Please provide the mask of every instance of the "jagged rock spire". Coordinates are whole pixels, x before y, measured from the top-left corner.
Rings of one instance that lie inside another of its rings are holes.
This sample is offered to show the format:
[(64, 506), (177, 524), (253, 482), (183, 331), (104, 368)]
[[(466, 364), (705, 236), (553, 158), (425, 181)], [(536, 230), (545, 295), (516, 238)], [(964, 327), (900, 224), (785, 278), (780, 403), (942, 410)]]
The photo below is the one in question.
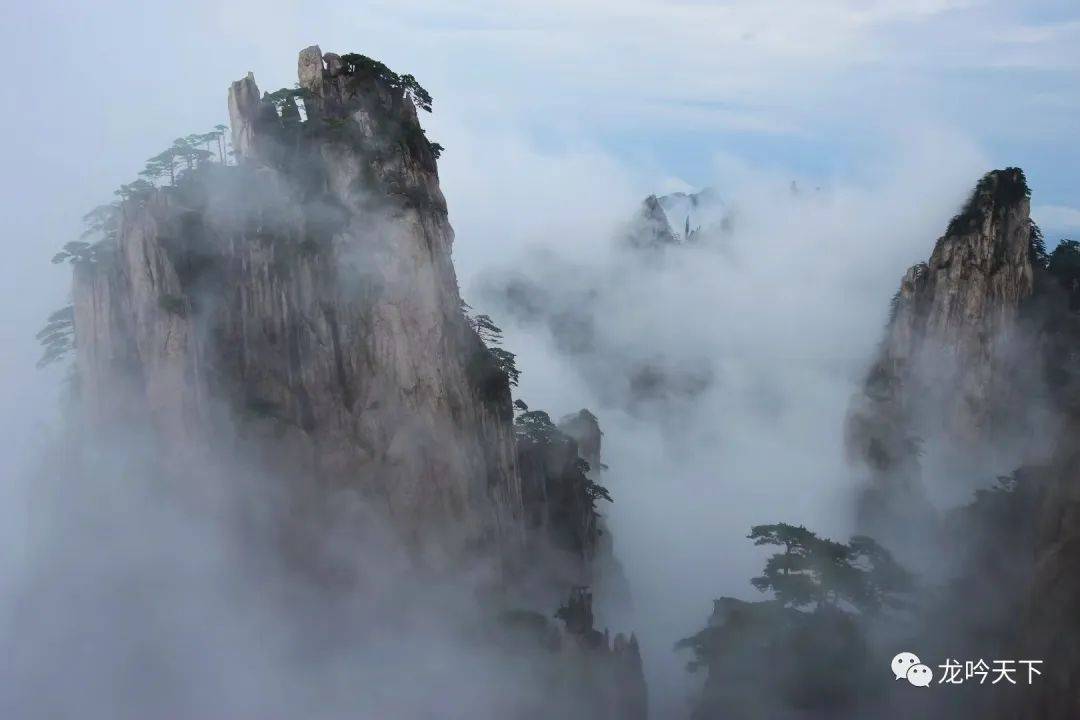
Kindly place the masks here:
[(228, 104), (233, 150), (238, 159), (253, 155), (255, 139), (255, 123), (260, 111), (261, 97), (253, 73), (249, 72), (243, 79), (233, 82), (229, 89)]
[(862, 389), (853, 400), (847, 426), (848, 457), (870, 478), (863, 525), (878, 526), (879, 514), (905, 516), (928, 512), (920, 475), (921, 440), (929, 435), (940, 441), (940, 446), (959, 457), (986, 460), (986, 473), (1010, 471), (1018, 462), (1017, 449), (1005, 441), (1020, 433), (1023, 420), (1013, 412), (1018, 394), (1029, 390), (1019, 379), (1013, 344), (1019, 333), (1020, 308), (1034, 290), (1030, 251), (1031, 230), (1029, 192), (1021, 170), (1012, 168), (988, 172), (935, 246), (927, 262), (915, 264), (905, 274), (895, 296), (884, 339)]

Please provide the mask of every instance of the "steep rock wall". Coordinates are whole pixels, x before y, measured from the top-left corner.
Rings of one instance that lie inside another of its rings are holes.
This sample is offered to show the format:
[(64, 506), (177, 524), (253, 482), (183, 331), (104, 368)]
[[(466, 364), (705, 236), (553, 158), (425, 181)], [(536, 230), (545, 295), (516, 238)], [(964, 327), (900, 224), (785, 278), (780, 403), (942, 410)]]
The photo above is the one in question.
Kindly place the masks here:
[(1021, 307), (1033, 292), (1028, 190), (1021, 171), (1013, 168), (989, 173), (980, 181), (968, 203), (937, 242), (928, 261), (909, 268), (894, 299), (886, 334), (861, 392), (853, 398), (846, 429), (848, 456), (869, 480), (861, 509), (863, 526), (872, 528), (885, 516), (910, 519), (928, 512), (919, 470), (923, 439), (930, 439), (962, 462), (979, 457), (984, 464), (972, 472), (1009, 471), (1020, 463), (1031, 428), (1021, 409), (1037, 381), (1025, 368)]
[(88, 415), (102, 427), (120, 419), (152, 426), (177, 464), (232, 452), (237, 441), (253, 443), (266, 471), (286, 476), (294, 486), (353, 488), (388, 517), (405, 539), (434, 562), (447, 562), (478, 546), (495, 546), (506, 554), (522, 543), (522, 492), (516, 467), (509, 386), (464, 318), (451, 257), (453, 234), (439, 187), (434, 147), (422, 134), (411, 92), (374, 66), (347, 62), (311, 47), (300, 54), (301, 89), (278, 99), (261, 97), (251, 74), (231, 86), (228, 100), (237, 165), (195, 169), (172, 187), (125, 201), (116, 251), (77, 268), (74, 283), (78, 368)]

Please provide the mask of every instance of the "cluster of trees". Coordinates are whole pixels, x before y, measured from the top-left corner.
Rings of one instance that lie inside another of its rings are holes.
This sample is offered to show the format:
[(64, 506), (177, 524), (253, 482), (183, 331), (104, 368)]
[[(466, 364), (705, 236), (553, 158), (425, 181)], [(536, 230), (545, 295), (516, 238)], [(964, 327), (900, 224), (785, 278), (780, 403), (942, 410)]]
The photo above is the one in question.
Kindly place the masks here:
[(68, 263), (93, 262), (97, 260), (99, 255), (115, 245), (120, 229), (120, 207), (118, 202), (96, 206), (82, 217), (85, 227), (78, 241), (67, 242), (61, 250), (53, 256), (51, 262), (55, 264)]
[(379, 61), (364, 55), (356, 53), (348, 53), (341, 56), (342, 72), (358, 80), (368, 77), (373, 77), (391, 90), (411, 99), (416, 106), (425, 111), (430, 113), (432, 109), (433, 98), (418, 82), (411, 74), (399, 75)]
[[(855, 535), (845, 544), (821, 537), (802, 526), (779, 524), (754, 526), (748, 536), (758, 546), (776, 546), (784, 549), (769, 558), (762, 576), (752, 579), (752, 584), (761, 591), (773, 591), (776, 601), (788, 607), (817, 610), (829, 608), (862, 613), (872, 613), (885, 609), (910, 609), (909, 597), (915, 586), (914, 577), (894, 559), (891, 553), (868, 535)], [(787, 581), (794, 575), (805, 579), (794, 586)]]
[(191, 134), (185, 137), (175, 139), (172, 145), (156, 155), (148, 159), (146, 165), (138, 175), (152, 186), (164, 183), (167, 177), (169, 185), (175, 185), (180, 172), (185, 170), (190, 172), (215, 158), (222, 165), (227, 164), (227, 142), (225, 138), (226, 126), (218, 124), (210, 132)]
[(847, 544), (820, 537), (804, 527), (781, 523), (754, 526), (748, 536), (757, 546), (776, 546), (784, 549), (768, 558), (762, 575), (751, 579), (751, 585), (763, 592), (772, 592), (776, 601), (787, 607), (820, 609), (827, 607), (864, 612), (876, 612), (886, 607), (899, 609), (908, 607), (904, 596), (913, 589), (913, 580), (910, 574), (896, 562), (890, 553), (868, 536), (853, 536)]
[[(358, 53), (348, 53), (341, 56), (342, 72), (351, 78), (350, 82), (355, 86), (365, 80), (374, 79), (393, 93), (412, 101), (415, 106), (424, 111), (432, 112), (433, 99), (429, 92), (421, 86), (414, 76), (410, 74), (399, 75), (380, 61)], [(427, 147), (436, 160), (440, 157), (445, 148), (440, 144), (429, 139), (423, 128), (418, 126), (400, 128), (407, 134), (407, 138)]]
[(1030, 219), (1030, 258), (1035, 271), (1044, 275), (1044, 279), (1052, 279), (1058, 287), (1064, 290), (1069, 296), (1071, 310), (1080, 310), (1080, 242), (1069, 239), (1061, 239), (1052, 251), (1047, 251), (1044, 235), (1039, 227), (1034, 221)]
[[(530, 409), (525, 402), (519, 399), (514, 401), (515, 416), (514, 425), (520, 463), (535, 468), (535, 479), (547, 486), (543, 494), (559, 508), (553, 513), (558, 518), (551, 526), (561, 526), (560, 532), (568, 538), (567, 544), (582, 549), (592, 541), (586, 535), (596, 531), (597, 503), (602, 500), (613, 502), (609, 491), (590, 477), (591, 466), (578, 454), (577, 443), (554, 423), (546, 411)], [(481, 341), (490, 364), (514, 387), (518, 385), (520, 377), (515, 354), (502, 347), (503, 337), (501, 328), (486, 314), (473, 314), (470, 306), (462, 300), (461, 309), (466, 321)], [(592, 530), (578, 526), (576, 520), (586, 516)]]
[[(230, 153), (226, 136), (227, 127), (219, 124), (207, 133), (198, 133), (175, 139), (172, 145), (147, 160), (137, 179), (129, 183), (123, 184), (113, 192), (121, 201), (144, 196), (157, 188), (176, 186), (186, 174), (191, 173), (211, 163), (227, 166)], [(115, 207), (116, 203), (97, 207), (91, 214), (103, 208)]]
[(114, 193), (121, 201), (144, 196), (156, 188), (175, 186), (180, 182), (185, 174), (190, 173), (211, 163), (227, 166), (230, 153), (226, 136), (227, 127), (219, 124), (207, 133), (198, 133), (175, 139), (172, 145), (147, 160), (143, 169), (138, 173), (139, 178), (130, 183), (122, 184)]
[(762, 574), (750, 581), (758, 590), (773, 593), (770, 600), (751, 602), (730, 598), (719, 598), (706, 628), (675, 646), (692, 652), (689, 671), (705, 670), (707, 678), (694, 718), (745, 717), (783, 717), (792, 712), (834, 714), (857, 706), (875, 686), (869, 666), (868, 623), (886, 610), (912, 610), (913, 577), (879, 544), (867, 536), (855, 536), (846, 544), (824, 538), (802, 526), (780, 523), (753, 527), (748, 536), (756, 545), (780, 548), (767, 560)]
[(562, 434), (553, 422), (547, 412), (539, 410), (530, 410), (528, 405), (522, 399), (514, 400), (514, 407), (516, 412), (515, 421), (515, 431), (518, 437), (525, 438), (539, 445), (549, 445)]
[[(84, 215), (82, 219), (86, 226), (77, 241), (68, 242), (51, 259), (52, 264), (71, 264), (95, 262), (114, 247), (120, 231), (120, 207), (118, 202), (97, 206)], [(68, 305), (52, 313), (36, 336), (43, 349), (42, 355), (37, 364), (39, 369), (63, 359), (74, 347), (74, 319), (73, 306)]]
[[(144, 169), (138, 173), (140, 178), (130, 183), (121, 185), (114, 193), (120, 200), (97, 206), (83, 216), (86, 227), (78, 240), (67, 243), (51, 258), (54, 264), (65, 263), (94, 262), (99, 254), (115, 243), (119, 233), (121, 213), (120, 203), (125, 200), (144, 195), (168, 182), (168, 186), (175, 186), (184, 172), (192, 172), (212, 162), (227, 166), (229, 153), (225, 136), (227, 127), (220, 124), (207, 133), (189, 135), (183, 138), (177, 138), (170, 147), (147, 160)], [(91, 242), (87, 239), (95, 236), (98, 240)]]
[[(264, 93), (262, 100), (275, 110), (287, 147), (298, 148), (303, 137), (320, 136), (343, 142), (361, 139), (359, 135), (352, 132), (355, 128), (349, 117), (350, 108), (338, 108), (332, 113), (323, 112), (313, 113), (312, 95), (308, 89), (297, 86)], [(357, 53), (341, 55), (341, 74), (346, 78), (349, 89), (358, 97), (369, 90), (372, 82), (389, 92), (395, 103), (410, 99), (414, 105), (427, 112), (432, 110), (432, 97), (410, 74), (398, 75), (381, 62)], [(421, 151), (420, 158), (426, 162), (429, 155), (437, 160), (444, 149), (441, 145), (428, 139), (424, 130), (418, 123), (403, 120), (396, 112), (376, 115), (373, 119), (379, 124), (377, 135), (389, 139), (396, 140), (406, 152)]]

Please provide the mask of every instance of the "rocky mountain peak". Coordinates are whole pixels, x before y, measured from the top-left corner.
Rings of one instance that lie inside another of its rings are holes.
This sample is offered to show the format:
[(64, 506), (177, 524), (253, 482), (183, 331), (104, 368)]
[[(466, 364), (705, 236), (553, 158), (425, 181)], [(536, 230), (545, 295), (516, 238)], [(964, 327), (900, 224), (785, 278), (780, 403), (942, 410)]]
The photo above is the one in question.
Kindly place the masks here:
[(628, 228), (626, 240), (630, 246), (640, 249), (659, 249), (664, 247), (684, 244), (715, 236), (727, 229), (730, 222), (727, 208), (717, 192), (711, 188), (706, 188), (696, 193), (677, 192), (660, 196), (654, 194), (647, 197)]
[[(143, 179), (123, 188), (123, 202), (101, 207), (108, 228), (99, 244), (70, 245), (59, 257), (73, 261), (73, 306), (54, 321), (73, 324), (81, 415), (89, 441), (138, 432), (154, 482), (171, 489), (203, 484), (237, 499), (242, 513), (272, 501), (266, 534), (290, 570), (334, 592), (364, 588), (367, 558), (403, 578), (454, 577), (464, 590), (495, 605), (513, 602), (550, 612), (571, 585), (592, 599), (590, 585), (611, 587), (622, 579), (599, 510), (612, 497), (600, 482), (600, 429), (596, 416), (582, 410), (564, 433), (544, 411), (523, 410), (515, 422), (510, 387), (514, 354), (497, 346), (502, 334), (488, 316), (471, 317), (462, 301), (451, 256), (454, 237), (437, 174), (438, 144), (427, 139), (419, 119), (434, 101), (415, 78), (358, 53), (332, 54), (312, 45), (297, 58), (299, 86), (263, 93), (250, 73), (228, 87), (234, 163), (224, 149), (225, 128), (184, 139), (149, 162)], [(640, 651), (634, 638), (593, 646), (598, 633), (591, 625), (568, 640), (574, 686), (571, 700), (612, 707), (607, 717), (644, 717), (646, 706)], [(553, 670), (570, 662), (562, 656), (548, 659)]]
[[(940, 437), (942, 446), (953, 448), (958, 456), (987, 458), (986, 472), (1011, 470), (1019, 462), (1017, 438), (1023, 434), (1024, 419), (1013, 412), (1018, 396), (1032, 391), (1031, 378), (1023, 376), (1018, 361), (1021, 306), (1033, 293), (1032, 228), (1028, 187), (1020, 168), (991, 171), (980, 179), (971, 196), (937, 241), (928, 260), (910, 267), (894, 297), (884, 339), (862, 390), (852, 402), (847, 431), (848, 454), (874, 478), (875, 492), (903, 488), (903, 494), (918, 494), (918, 469), (922, 437)], [(894, 497), (893, 505), (905, 504)]]
[(232, 84), (227, 95), (237, 164), (191, 162), (171, 185), (143, 190), (120, 207), (115, 252), (77, 268), (74, 309), (80, 373), (91, 413), (107, 424), (123, 414), (143, 418), (178, 456), (231, 456), (241, 438), (269, 474), (286, 476), (296, 489), (326, 485), (345, 488), (383, 509), (409, 545), (441, 562), (463, 559), (466, 548), (485, 544), (493, 551), (511, 553), (523, 530), (521, 483), (516, 467), (508, 382), (465, 319), (450, 254), (453, 238), (434, 163), (438, 147), (424, 136), (415, 107), (430, 108), (431, 98), (416, 81), (362, 55), (325, 56), (314, 46), (299, 54), (299, 86), (262, 94), (251, 74)]
[(677, 243), (681, 243), (694, 241), (704, 233), (717, 232), (727, 219), (727, 209), (718, 192), (710, 186), (695, 193), (677, 192), (658, 197), (657, 201), (664, 212)]

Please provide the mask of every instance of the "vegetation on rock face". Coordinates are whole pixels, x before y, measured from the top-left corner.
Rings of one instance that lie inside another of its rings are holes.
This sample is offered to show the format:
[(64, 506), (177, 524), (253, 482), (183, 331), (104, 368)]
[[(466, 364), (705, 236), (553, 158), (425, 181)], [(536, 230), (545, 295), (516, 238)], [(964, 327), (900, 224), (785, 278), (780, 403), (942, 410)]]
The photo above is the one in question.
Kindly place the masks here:
[[(202, 169), (212, 165), (227, 166), (226, 125), (218, 125), (210, 132), (175, 139), (171, 146), (149, 159), (139, 178), (116, 189), (114, 193), (119, 199), (111, 203), (99, 205), (88, 212), (82, 218), (86, 226), (78, 240), (67, 242), (51, 259), (53, 264), (92, 264), (101, 260), (116, 248), (120, 233), (124, 202), (144, 202), (153, 192), (179, 190)], [(37, 337), (44, 347), (44, 353), (37, 366), (44, 367), (65, 357), (74, 346), (74, 320), (71, 305), (52, 313)], [(161, 296), (159, 305), (169, 313), (185, 316), (191, 307), (185, 299), (173, 296)]]
[(52, 261), (53, 264), (60, 264), (66, 262), (73, 264), (76, 263), (86, 263), (95, 262), (97, 255), (97, 247), (93, 244), (83, 241), (72, 241), (65, 244), (62, 249), (53, 256)]
[[(226, 126), (219, 125), (209, 132), (176, 139), (171, 146), (148, 160), (138, 179), (130, 183), (124, 184), (113, 192), (120, 200), (107, 204), (99, 205), (82, 217), (87, 226), (78, 240), (66, 243), (61, 251), (54, 255), (52, 262), (56, 264), (63, 263), (94, 262), (102, 252), (114, 246), (119, 236), (121, 217), (121, 204), (127, 200), (142, 201), (155, 191), (180, 187), (186, 178), (193, 177), (197, 171), (211, 164), (227, 165), (224, 137)], [(216, 161), (210, 148), (215, 143), (218, 150)], [(87, 242), (88, 238), (96, 238), (95, 242)], [(198, 146), (205, 145), (206, 150)]]
[(548, 413), (541, 410), (529, 410), (528, 405), (517, 399), (514, 406), (520, 411), (515, 420), (515, 430), (518, 436), (540, 445), (547, 445), (564, 437), (552, 421)]
[[(358, 53), (348, 53), (339, 57), (342, 64), (341, 73), (347, 77), (350, 88), (357, 91), (365, 81), (372, 80), (385, 89), (396, 99), (411, 101), (416, 108), (432, 113), (433, 98), (419, 83), (412, 74), (399, 75), (390, 69), (382, 62)], [(428, 139), (424, 130), (418, 123), (403, 123), (395, 128), (383, 128), (394, 131), (389, 135), (399, 137), (406, 147), (414, 146), (426, 149), (434, 159), (438, 159), (444, 150), (443, 146)]]
[(1037, 223), (1033, 220), (1029, 220), (1029, 258), (1032, 266), (1036, 268), (1045, 267), (1048, 262), (1048, 257), (1043, 232)]
[(1075, 301), (1080, 294), (1080, 242), (1065, 239), (1060, 242), (1048, 256), (1046, 267), (1049, 274), (1070, 296), (1070, 309), (1076, 310), (1080, 308)]
[(347, 53), (340, 57), (342, 64), (342, 72), (353, 78), (354, 82), (367, 78), (374, 78), (388, 89), (410, 99), (418, 107), (428, 112), (432, 111), (433, 98), (417, 81), (411, 74), (399, 75), (391, 70), (382, 62), (358, 53)]
[[(515, 400), (514, 405), (517, 412), (514, 427), (518, 442), (519, 464), (535, 469), (524, 474), (545, 485), (544, 495), (559, 520), (550, 524), (554, 526), (564, 525), (556, 531), (563, 534), (563, 545), (571, 546), (577, 551), (583, 551), (593, 543), (599, 533), (594, 521), (599, 517), (596, 504), (601, 500), (613, 502), (609, 491), (590, 477), (591, 465), (579, 455), (576, 441), (557, 427), (546, 411), (530, 409), (523, 400)], [(579, 536), (582, 528), (568, 526), (584, 519), (589, 528), (584, 531), (593, 537)]]
[[(172, 192), (195, 188), (201, 172), (213, 166), (224, 167), (230, 165), (227, 135), (228, 127), (220, 123), (208, 131), (175, 139), (171, 145), (147, 160), (137, 179), (122, 185), (114, 191), (118, 201), (96, 207), (84, 216), (87, 227), (80, 239), (66, 243), (51, 259), (54, 264), (94, 263), (117, 245), (124, 202), (144, 203), (156, 192)], [(420, 108), (430, 113), (433, 98), (410, 74), (398, 75), (380, 62), (359, 54), (348, 54), (342, 57), (343, 70), (355, 84), (369, 77), (403, 99), (407, 98)], [(276, 109), (283, 125), (298, 127), (309, 125), (299, 111), (298, 100), (307, 109), (310, 92), (301, 88), (284, 88), (264, 95), (264, 99)], [(487, 316), (480, 316), (478, 333), (488, 333), (485, 343), (490, 358), (499, 372), (505, 374), (512, 386), (516, 386), (520, 375), (516, 367), (514, 354), (500, 347), (501, 332)], [(62, 358), (73, 343), (62, 349), (50, 318), (40, 337), (54, 338), (46, 351), (47, 365)], [(428, 140), (422, 128), (403, 128), (405, 142), (420, 141), (437, 159), (443, 147)], [(162, 295), (158, 304), (169, 313), (184, 316), (190, 311), (190, 305), (183, 297)], [(348, 123), (347, 118), (322, 118), (318, 124), (321, 129), (342, 132)], [(310, 238), (302, 243), (300, 256), (311, 257), (318, 253), (318, 246)], [(73, 334), (73, 328), (69, 322), (68, 335)]]
[[(393, 160), (394, 152), (400, 152), (416, 161), (426, 170), (433, 172), (444, 148), (429, 139), (413, 113), (404, 111), (403, 102), (431, 113), (432, 97), (411, 75), (399, 75), (377, 60), (355, 53), (337, 57), (336, 69), (323, 98), (315, 98), (309, 89), (300, 87), (282, 88), (262, 95), (263, 111), (256, 120), (261, 128), (277, 135), (277, 142), (263, 149), (264, 159), (278, 165), (289, 165), (292, 172), (302, 174), (316, 170), (319, 162), (312, 159), (310, 139), (323, 139), (345, 144), (365, 154), (369, 160)], [(386, 182), (400, 182), (404, 187), (394, 189), (391, 193), (423, 205), (431, 200), (423, 188), (407, 187), (412, 183), (403, 176)], [(362, 173), (357, 180), (364, 182), (375, 179)], [(367, 173), (373, 172), (374, 164), (364, 166)]]
[(516, 366), (516, 355), (500, 346), (503, 340), (502, 331), (487, 314), (470, 315), (468, 306), (463, 303), (463, 310), (470, 325), (482, 341), (499, 372), (505, 374), (511, 387), (517, 387), (520, 377), (520, 372)]
[(36, 337), (43, 349), (43, 353), (37, 364), (38, 369), (56, 362), (67, 355), (74, 346), (74, 309), (71, 304), (56, 311), (49, 316), (44, 327), (37, 333)]
[(1016, 167), (1009, 167), (1002, 170), (996, 170), (986, 173), (979, 181), (961, 211), (949, 223), (946, 234), (953, 235), (974, 231), (984, 220), (984, 213), (992, 208), (1000, 212), (1026, 198), (1030, 198), (1030, 191), (1023, 169)]
[(222, 165), (228, 164), (227, 160), (225, 134), (226, 126), (220, 124), (206, 133), (189, 135), (175, 140), (171, 146), (147, 160), (146, 166), (138, 173), (143, 179), (135, 182), (143, 185), (121, 186), (128, 189), (127, 196), (156, 188), (167, 180), (170, 185), (175, 185), (183, 171), (191, 172), (211, 161), (215, 161), (215, 154), (210, 148), (217, 148), (216, 161)]
[(61, 250), (52, 257), (52, 264), (58, 264), (66, 262), (73, 264), (95, 262), (100, 254), (112, 248), (118, 237), (120, 222), (119, 203), (113, 203), (96, 207), (83, 216), (86, 227), (79, 240), (66, 243)]
[[(79, 240), (67, 242), (51, 259), (52, 264), (90, 264), (98, 261), (115, 247), (120, 228), (120, 203), (98, 205), (82, 217), (86, 226)], [(52, 313), (36, 337), (43, 348), (43, 354), (37, 364), (39, 369), (65, 358), (74, 347), (74, 306), (68, 305)]]

